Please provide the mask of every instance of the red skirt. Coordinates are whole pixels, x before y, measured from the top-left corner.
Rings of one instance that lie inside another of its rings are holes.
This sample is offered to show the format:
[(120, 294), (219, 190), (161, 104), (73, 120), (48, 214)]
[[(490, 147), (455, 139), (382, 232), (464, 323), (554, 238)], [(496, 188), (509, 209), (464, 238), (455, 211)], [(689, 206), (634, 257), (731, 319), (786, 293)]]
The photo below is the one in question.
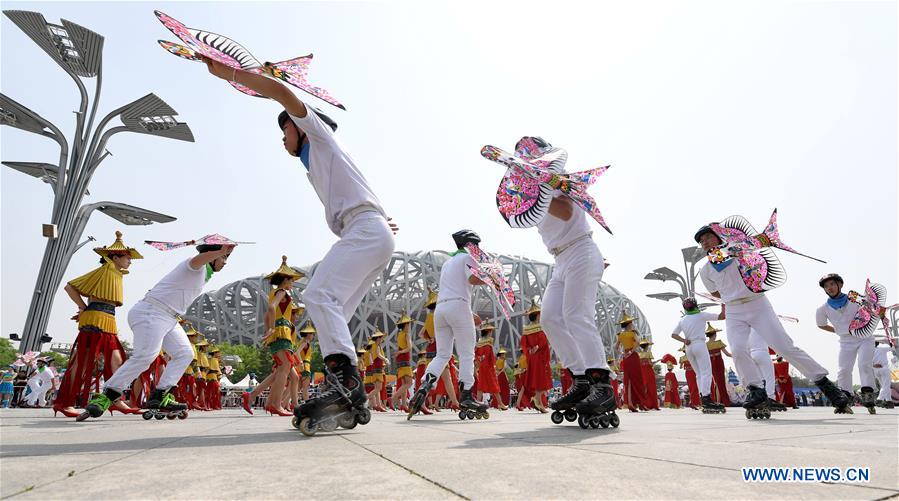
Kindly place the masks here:
[(122, 363), (128, 358), (117, 336), (113, 334), (91, 330), (80, 330), (73, 345), (67, 369), (63, 377), (53, 405), (59, 407), (67, 407), (71, 406), (82, 407), (86, 406), (90, 398), (91, 391), (99, 392), (100, 376), (107, 381), (113, 373), (111, 360), (114, 353), (120, 353)]

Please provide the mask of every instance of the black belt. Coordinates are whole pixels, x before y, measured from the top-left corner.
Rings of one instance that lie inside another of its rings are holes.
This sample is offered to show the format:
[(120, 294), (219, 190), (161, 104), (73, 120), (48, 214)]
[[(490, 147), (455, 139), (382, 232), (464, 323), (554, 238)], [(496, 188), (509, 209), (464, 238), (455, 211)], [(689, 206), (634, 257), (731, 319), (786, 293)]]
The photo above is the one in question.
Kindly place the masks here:
[(85, 311), (96, 311), (112, 315), (115, 315), (115, 306), (111, 304), (107, 303), (99, 302), (91, 302), (86, 306)]

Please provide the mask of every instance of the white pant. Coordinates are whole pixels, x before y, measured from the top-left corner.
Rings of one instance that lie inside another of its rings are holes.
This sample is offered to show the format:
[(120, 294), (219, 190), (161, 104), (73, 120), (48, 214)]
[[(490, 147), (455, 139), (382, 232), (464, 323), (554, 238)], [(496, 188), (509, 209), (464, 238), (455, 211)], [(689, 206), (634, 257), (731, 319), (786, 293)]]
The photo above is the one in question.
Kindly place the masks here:
[(686, 350), (687, 357), (696, 375), (700, 393), (702, 396), (710, 395), (712, 376), (712, 371), (708, 349), (706, 343), (699, 341), (691, 341), (691, 344), (687, 345)]
[(881, 388), (878, 396), (878, 400), (891, 401), (891, 379), (890, 370), (887, 368), (875, 368), (874, 371), (876, 374), (877, 379), (881, 386)]
[(847, 335), (839, 337), (840, 347), (838, 361), (838, 370), (837, 381), (840, 388), (852, 392), (852, 374), (856, 360), (858, 360), (861, 386), (874, 388), (874, 371), (873, 367), (874, 337), (860, 338)]
[(129, 311), (127, 319), (134, 337), (132, 354), (115, 372), (104, 385), (104, 389), (109, 388), (121, 392), (146, 370), (157, 357), (163, 348), (170, 358), (157, 384), (156, 389), (166, 390), (176, 385), (193, 358), (193, 348), (184, 331), (174, 317), (155, 306), (141, 300)]
[(767, 297), (763, 296), (747, 303), (727, 305), (726, 328), (727, 338), (730, 345), (735, 365), (740, 376), (747, 385), (762, 387), (764, 378), (751, 356), (749, 342), (750, 330), (754, 329), (764, 341), (787, 360), (810, 381), (815, 382), (828, 375), (827, 370), (810, 357), (805, 351), (795, 346), (778, 319)]
[(563, 366), (576, 375), (583, 375), (586, 369), (608, 369), (603, 342), (598, 330), (595, 317), (597, 295), (604, 269), (603, 257), (593, 239), (586, 239), (568, 248), (556, 257), (551, 279), (544, 291), (541, 322), (552, 348), (558, 355)]
[[(750, 355), (752, 359), (762, 376), (766, 392), (769, 398), (775, 399), (775, 384), (774, 367), (768, 349), (768, 344), (754, 329), (750, 331), (749, 343)], [(742, 385), (746, 386), (746, 381), (744, 380)]]
[(439, 379), (452, 354), (454, 342), (459, 359), (459, 380), (465, 388), (470, 389), (474, 383), (474, 355), (476, 340), (475, 326), (470, 304), (461, 299), (441, 302), (437, 304), (434, 317), (435, 337), (437, 348), (437, 354), (427, 366), (426, 372)]
[(365, 212), (353, 218), (344, 229), (340, 239), (331, 248), (315, 269), (303, 296), (307, 311), (315, 325), (322, 356), (326, 357), (333, 354), (345, 354), (354, 366), (357, 362), (356, 350), (347, 324), (377, 277), (382, 274), (392, 255), (395, 245), (392, 233), (385, 219), (377, 212)]
[(27, 380), (27, 385), (30, 390), (30, 392), (26, 398), (26, 403), (30, 406), (40, 405), (42, 408), (46, 403), (45, 397), (51, 386), (51, 384), (46, 383), (42, 385), (39, 375), (35, 375)]

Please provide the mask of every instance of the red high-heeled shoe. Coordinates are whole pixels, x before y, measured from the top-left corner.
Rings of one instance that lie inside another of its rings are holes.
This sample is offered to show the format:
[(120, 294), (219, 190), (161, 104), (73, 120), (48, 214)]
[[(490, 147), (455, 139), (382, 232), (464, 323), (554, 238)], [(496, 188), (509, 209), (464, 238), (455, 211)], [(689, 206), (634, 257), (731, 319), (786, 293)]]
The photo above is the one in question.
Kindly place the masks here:
[(294, 414), (287, 412), (283, 412), (278, 409), (276, 409), (272, 407), (266, 406), (265, 409), (268, 412), (273, 415), (284, 416), (291, 416)]
[(434, 413), (426, 407), (423, 406), (420, 410), (420, 412), (424, 415), (431, 415)]
[(242, 404), (242, 408), (247, 412), (252, 415), (254, 414), (252, 409), (250, 405), (250, 393), (246, 392), (244, 392), (241, 396)]
[(124, 402), (119, 401), (109, 408), (110, 415), (112, 416), (114, 411), (120, 412), (122, 414), (127, 415), (140, 414), (142, 413), (141, 409), (128, 406)]
[(62, 413), (66, 417), (70, 418), (79, 416), (81, 412), (75, 411), (69, 411), (65, 408), (54, 405), (53, 407), (54, 417), (56, 417), (57, 413)]

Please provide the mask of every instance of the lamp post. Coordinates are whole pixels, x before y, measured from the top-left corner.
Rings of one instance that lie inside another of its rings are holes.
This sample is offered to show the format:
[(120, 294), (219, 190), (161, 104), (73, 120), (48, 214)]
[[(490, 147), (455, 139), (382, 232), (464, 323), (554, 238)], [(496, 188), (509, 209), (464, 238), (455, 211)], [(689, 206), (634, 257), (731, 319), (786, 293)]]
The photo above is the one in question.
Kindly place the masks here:
[(663, 282), (670, 281), (677, 283), (681, 291), (680, 294), (671, 292), (649, 294), (646, 296), (656, 299), (667, 301), (676, 298), (682, 299), (694, 296), (695, 286), (695, 281), (698, 273), (695, 269), (696, 265), (706, 254), (701, 247), (689, 247), (681, 249), (684, 264), (685, 276), (667, 267), (660, 267), (647, 274), (644, 279), (651, 280), (655, 280)]
[[(36, 349), (46, 328), (54, 299), (72, 255), (84, 242), (78, 244), (91, 213), (98, 210), (127, 225), (141, 225), (174, 221), (173, 217), (115, 202), (80, 205), (85, 195), (89, 195), (88, 185), (99, 164), (110, 154), (105, 148), (110, 136), (120, 132), (134, 132), (193, 142), (193, 137), (189, 127), (173, 118), (178, 114), (154, 94), (149, 94), (106, 115), (97, 127), (93, 128), (102, 84), (102, 57), (104, 37), (68, 20), (61, 20), (60, 24), (49, 23), (39, 12), (8, 10), (3, 13), (73, 79), (82, 98), (76, 114), (75, 132), (70, 142), (57, 127), (33, 111), (5, 95), (0, 93), (0, 124), (53, 139), (60, 147), (59, 165), (33, 162), (2, 162), (7, 166), (47, 182), (54, 191), (50, 223), (44, 225), (44, 234), (48, 239), (22, 335), (20, 350)], [(95, 78), (93, 99), (89, 98), (83, 79)], [(114, 117), (119, 117), (123, 125), (104, 129)]]

